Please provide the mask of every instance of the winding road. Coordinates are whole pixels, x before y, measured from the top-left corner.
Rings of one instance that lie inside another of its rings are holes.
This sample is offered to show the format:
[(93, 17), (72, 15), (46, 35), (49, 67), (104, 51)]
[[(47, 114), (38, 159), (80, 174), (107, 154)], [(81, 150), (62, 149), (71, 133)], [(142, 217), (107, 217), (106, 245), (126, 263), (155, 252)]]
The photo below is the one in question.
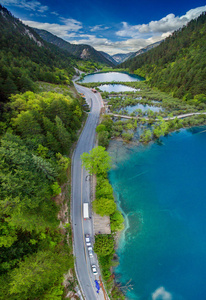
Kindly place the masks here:
[[(86, 123), (78, 141), (72, 160), (72, 214), (73, 240), (73, 247), (75, 259), (75, 267), (78, 280), (83, 294), (83, 298), (87, 300), (105, 300), (102, 289), (97, 293), (94, 280), (99, 278), (99, 270), (96, 255), (90, 259), (85, 242), (85, 234), (90, 234), (93, 247), (94, 240), (93, 229), (93, 223), (92, 219), (83, 220), (82, 203), (85, 202), (89, 203), (90, 211), (90, 215), (92, 218), (90, 195), (90, 183), (88, 173), (81, 165), (80, 155), (85, 152), (89, 152), (94, 146), (96, 125), (98, 125), (99, 116), (102, 103), (101, 97), (99, 93), (94, 93), (89, 89), (78, 85), (74, 82), (75, 87), (78, 92), (84, 94), (88, 103), (91, 108)], [(91, 268), (92, 263), (96, 265), (98, 270), (98, 275), (94, 275)]]

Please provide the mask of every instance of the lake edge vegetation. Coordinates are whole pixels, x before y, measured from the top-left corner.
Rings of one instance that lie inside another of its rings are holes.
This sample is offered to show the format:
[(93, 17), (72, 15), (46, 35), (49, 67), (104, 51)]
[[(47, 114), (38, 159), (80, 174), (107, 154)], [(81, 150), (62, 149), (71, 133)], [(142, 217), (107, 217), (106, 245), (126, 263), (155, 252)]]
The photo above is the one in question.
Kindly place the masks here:
[(111, 299), (125, 299), (124, 295), (116, 284), (114, 279), (114, 275), (112, 271), (112, 267), (116, 266), (118, 262), (115, 258), (115, 237), (118, 231), (124, 230), (124, 218), (120, 211), (117, 208), (113, 194), (113, 190), (111, 185), (108, 179), (108, 172), (111, 166), (111, 159), (108, 153), (105, 148), (101, 146), (97, 146), (90, 151), (90, 153), (83, 153), (81, 157), (83, 166), (88, 170), (90, 174), (97, 177), (96, 190), (96, 196), (92, 203), (93, 210), (101, 216), (109, 216), (110, 218), (111, 234), (99, 234), (95, 236), (94, 250), (98, 257), (99, 264), (104, 284)]

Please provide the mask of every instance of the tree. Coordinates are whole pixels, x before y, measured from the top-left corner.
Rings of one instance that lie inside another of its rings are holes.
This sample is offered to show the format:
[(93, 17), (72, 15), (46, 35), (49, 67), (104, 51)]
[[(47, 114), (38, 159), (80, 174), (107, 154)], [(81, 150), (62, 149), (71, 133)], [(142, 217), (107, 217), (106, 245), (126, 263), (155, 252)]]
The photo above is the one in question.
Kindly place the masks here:
[(61, 188), (57, 182), (54, 182), (51, 186), (52, 191), (52, 195), (55, 196), (60, 194), (61, 192)]
[(107, 131), (100, 131), (98, 135), (98, 143), (100, 146), (107, 147), (109, 144), (109, 132)]
[(9, 291), (11, 295), (15, 296), (15, 299), (36, 299), (43, 296), (45, 292), (48, 292), (48, 290), (52, 289), (55, 284), (58, 284), (63, 281), (63, 273), (73, 266), (73, 262), (71, 258), (70, 259), (66, 253), (56, 253), (49, 250), (47, 251), (41, 251), (26, 258), (25, 257), (25, 261), (20, 262), (18, 268), (15, 268), (10, 274), (11, 279)]
[(96, 198), (100, 198), (102, 197), (109, 198), (113, 198), (113, 190), (111, 184), (110, 184), (108, 179), (100, 176), (97, 177), (96, 194)]
[(98, 125), (96, 128), (96, 132), (99, 133), (103, 131), (106, 131), (106, 126), (102, 124)]
[(103, 198), (95, 199), (92, 204), (94, 211), (101, 216), (110, 215), (116, 210), (116, 202), (115, 204), (114, 199), (109, 198), (105, 198), (101, 197)]
[(102, 119), (101, 125), (105, 125), (107, 131), (110, 132), (112, 131), (113, 123), (113, 122), (110, 116), (108, 115), (104, 115), (103, 117), (103, 121)]
[(96, 235), (95, 238), (94, 250), (97, 254), (98, 255), (102, 256), (106, 256), (110, 254), (114, 253), (114, 240), (112, 236), (113, 235)]
[(14, 121), (14, 124), (18, 132), (24, 137), (31, 136), (36, 134), (41, 133), (41, 128), (31, 111), (25, 111), (27, 112), (22, 111), (17, 117)]
[(111, 163), (111, 159), (108, 153), (106, 152), (104, 147), (100, 146), (94, 148), (89, 152), (91, 153), (86, 153), (86, 152), (81, 155), (82, 165), (88, 170), (90, 174), (100, 174), (105, 173), (110, 169)]
[(152, 134), (151, 130), (148, 129), (144, 130), (145, 131), (141, 134), (140, 138), (140, 141), (144, 143), (147, 143), (152, 140)]
[(160, 138), (158, 137), (163, 136), (168, 133), (168, 124), (162, 117), (158, 117), (159, 121), (158, 120), (157, 125), (154, 126), (154, 128), (153, 133), (155, 137)]
[(126, 133), (126, 132), (122, 134), (122, 136), (123, 140), (128, 141), (129, 141), (133, 138), (134, 134), (132, 133)]
[(116, 210), (110, 217), (110, 222), (111, 230), (114, 231), (119, 231), (124, 229), (124, 218), (120, 211)]
[(42, 157), (43, 159), (47, 157), (48, 153), (48, 148), (43, 146), (40, 144), (39, 143), (37, 150), (38, 155)]
[(62, 147), (62, 152), (65, 154), (67, 154), (71, 145), (71, 136), (69, 132), (66, 129), (61, 119), (57, 116), (56, 115), (55, 122), (56, 120), (57, 137)]

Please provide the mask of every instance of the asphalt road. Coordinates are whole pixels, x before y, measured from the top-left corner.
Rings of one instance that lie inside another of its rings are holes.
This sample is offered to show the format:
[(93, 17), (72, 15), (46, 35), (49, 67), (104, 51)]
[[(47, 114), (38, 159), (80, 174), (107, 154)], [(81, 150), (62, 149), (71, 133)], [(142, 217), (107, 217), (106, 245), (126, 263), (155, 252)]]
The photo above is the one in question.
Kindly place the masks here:
[(88, 103), (91, 107), (85, 126), (80, 136), (73, 156), (72, 165), (72, 215), (73, 237), (74, 242), (73, 246), (75, 258), (76, 271), (79, 283), (85, 299), (90, 300), (96, 299), (100, 300), (104, 300), (102, 289), (97, 295), (94, 279), (99, 279), (99, 267), (98, 270), (98, 275), (94, 276), (91, 269), (91, 265), (94, 264), (98, 267), (96, 256), (95, 253), (92, 258), (89, 257), (85, 241), (85, 234), (90, 234), (93, 246), (94, 239), (93, 230), (93, 223), (92, 219), (83, 220), (82, 202), (86, 202), (89, 203), (89, 214), (92, 218), (90, 195), (90, 182), (88, 173), (81, 165), (80, 155), (85, 152), (89, 152), (94, 146), (95, 134), (95, 130), (98, 123), (101, 106), (101, 99), (99, 93), (94, 93), (89, 89), (78, 85), (74, 83), (77, 91), (85, 95)]

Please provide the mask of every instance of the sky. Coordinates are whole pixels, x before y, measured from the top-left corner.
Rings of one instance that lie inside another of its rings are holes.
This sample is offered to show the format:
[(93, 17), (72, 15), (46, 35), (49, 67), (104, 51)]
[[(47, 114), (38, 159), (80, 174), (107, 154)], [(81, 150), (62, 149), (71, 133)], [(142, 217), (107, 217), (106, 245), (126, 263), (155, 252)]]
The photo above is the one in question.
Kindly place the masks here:
[(111, 55), (122, 53), (134, 52), (151, 44), (161, 40), (167, 37), (174, 31), (187, 24), (190, 20), (199, 16), (206, 8), (205, 1), (199, 0), (175, 0), (171, 1), (155, 0), (102, 0), (104, 1), (96, 0), (0, 0), (0, 4), (4, 6), (16, 17), (20, 19), (27, 25), (37, 28), (46, 30), (71, 43), (78, 44), (87, 44), (93, 46), (96, 50), (105, 52)]

